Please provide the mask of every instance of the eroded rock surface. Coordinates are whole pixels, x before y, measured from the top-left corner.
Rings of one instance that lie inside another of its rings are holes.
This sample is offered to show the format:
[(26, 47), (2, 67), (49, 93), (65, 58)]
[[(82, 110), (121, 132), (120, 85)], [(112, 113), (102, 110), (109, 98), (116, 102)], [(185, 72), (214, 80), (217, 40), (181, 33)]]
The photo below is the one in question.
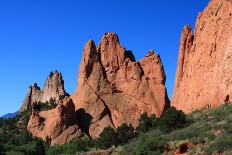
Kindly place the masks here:
[(105, 127), (111, 126), (112, 127), (117, 127), (124, 123), (131, 124), (136, 127), (141, 114), (147, 112), (149, 115), (154, 114), (161, 115), (165, 108), (169, 106), (169, 101), (165, 86), (165, 82), (166, 78), (162, 63), (159, 55), (154, 54), (153, 49), (140, 61), (136, 62), (131, 51), (128, 51), (120, 44), (118, 36), (114, 33), (106, 33), (103, 37), (97, 48), (92, 40), (84, 46), (82, 61), (80, 65), (78, 77), (78, 87), (75, 93), (70, 97), (73, 99), (80, 123), (85, 129), (90, 136), (94, 138), (98, 137)]
[[(123, 123), (132, 124), (135, 128), (138, 124), (141, 115), (147, 111), (148, 115), (155, 114), (159, 117), (165, 109), (170, 105), (165, 86), (165, 82), (166, 78), (160, 56), (155, 54), (153, 50), (149, 51), (147, 55), (141, 60), (136, 62), (134, 56), (131, 51), (127, 51), (120, 43), (118, 37), (115, 33), (106, 33), (103, 37), (97, 48), (91, 39), (85, 46), (83, 52), (83, 57), (80, 66), (78, 76), (78, 87), (75, 93), (71, 96), (59, 101), (60, 102), (56, 108), (51, 110), (39, 112), (33, 111), (28, 124), (28, 130), (35, 136), (51, 142), (51, 145), (66, 143), (76, 137), (79, 137), (83, 132), (93, 138), (97, 138), (104, 129), (109, 126), (113, 128), (119, 127)], [(55, 87), (64, 84), (52, 75), (47, 81), (42, 92), (35, 84), (25, 101), (30, 105), (32, 101), (44, 101), (52, 97), (56, 97), (65, 94), (63, 87)], [(56, 82), (52, 82), (54, 78)], [(56, 92), (56, 96), (52, 93)], [(55, 75), (62, 78), (61, 76)]]
[(64, 86), (64, 81), (63, 81), (61, 73), (56, 71), (57, 72), (51, 72), (45, 83), (43, 90), (41, 90), (39, 86), (35, 83), (34, 85), (29, 87), (28, 92), (25, 98), (19, 111), (19, 113), (23, 113), (22, 112), (32, 108), (33, 103), (37, 102), (41, 102), (43, 103), (48, 102), (51, 98), (58, 102), (61, 96), (65, 96), (66, 94)]
[(75, 107), (74, 104), (70, 98), (66, 98), (60, 102), (56, 108), (51, 110), (39, 112), (33, 111), (28, 124), (28, 130), (33, 136), (38, 137), (51, 143), (51, 145), (62, 144), (68, 143), (68, 142), (74, 138), (82, 136), (81, 135), (81, 130), (79, 126), (77, 124), (77, 119), (75, 111)]
[(173, 96), (172, 101), (172, 105), (188, 113), (198, 109), (209, 107), (217, 106), (226, 102), (232, 101), (232, 30), (232, 0), (211, 0), (203, 13), (199, 13), (195, 27), (195, 31), (194, 34), (189, 26), (185, 26), (182, 32), (180, 44), (179, 57)]

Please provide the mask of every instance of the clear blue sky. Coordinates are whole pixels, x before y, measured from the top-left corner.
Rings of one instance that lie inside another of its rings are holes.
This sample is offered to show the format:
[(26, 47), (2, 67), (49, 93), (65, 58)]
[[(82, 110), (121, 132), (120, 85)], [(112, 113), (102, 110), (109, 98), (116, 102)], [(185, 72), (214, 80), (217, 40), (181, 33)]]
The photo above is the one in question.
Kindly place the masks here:
[(19, 0), (1, 0), (0, 3), (0, 116), (6, 113), (17, 111), (21, 104), (26, 94), (29, 85), (36, 82), (42, 87), (50, 71), (55, 70), (62, 71), (65, 82), (65, 89), (72, 94), (76, 87), (77, 75), (78, 68), (82, 54), (82, 49), (87, 40), (92, 39), (98, 44), (102, 36), (106, 32), (116, 32), (118, 35), (122, 44), (128, 49), (133, 51), (136, 58), (138, 60), (145, 56), (149, 49), (153, 49), (160, 54), (165, 67), (167, 78), (166, 83), (169, 95), (171, 98), (175, 75), (179, 44), (180, 34), (183, 27), (186, 24), (194, 25), (198, 12), (203, 10), (209, 0), (110, 0)]

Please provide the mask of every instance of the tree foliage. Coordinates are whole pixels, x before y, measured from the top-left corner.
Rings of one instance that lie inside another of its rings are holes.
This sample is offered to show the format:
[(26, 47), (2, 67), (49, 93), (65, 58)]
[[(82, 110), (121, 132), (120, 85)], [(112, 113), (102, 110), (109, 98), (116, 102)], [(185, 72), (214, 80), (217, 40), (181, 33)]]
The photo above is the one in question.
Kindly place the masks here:
[(161, 131), (169, 132), (176, 129), (185, 127), (187, 123), (187, 119), (186, 116), (183, 111), (179, 110), (175, 109), (177, 108), (172, 107), (168, 109), (164, 112), (159, 121), (159, 127), (163, 130)]
[(50, 98), (50, 100), (44, 103), (42, 102), (34, 102), (32, 106), (32, 109), (36, 111), (45, 111), (50, 110), (56, 108), (57, 104), (55, 100), (56, 99)]
[(123, 124), (119, 127), (117, 129), (117, 142), (121, 144), (121, 143), (125, 143), (126, 142), (130, 139), (134, 137), (135, 133), (134, 135), (134, 129), (132, 125), (130, 125), (132, 124), (128, 125), (124, 123), (125, 124)]
[(112, 127), (108, 127), (103, 130), (103, 131), (100, 135), (98, 141), (100, 147), (103, 148), (108, 148), (114, 145), (117, 145), (117, 136), (115, 131)]

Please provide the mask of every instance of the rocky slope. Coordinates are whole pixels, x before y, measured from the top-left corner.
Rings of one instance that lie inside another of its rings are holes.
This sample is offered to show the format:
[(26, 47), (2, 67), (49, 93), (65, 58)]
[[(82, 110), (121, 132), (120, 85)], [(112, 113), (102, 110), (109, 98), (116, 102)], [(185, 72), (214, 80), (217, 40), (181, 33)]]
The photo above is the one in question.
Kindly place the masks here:
[(149, 115), (154, 114), (160, 116), (164, 110), (170, 105), (165, 86), (166, 77), (160, 57), (151, 50), (142, 60), (136, 62), (131, 51), (128, 51), (120, 44), (118, 36), (114, 33), (106, 33), (103, 37), (97, 48), (92, 40), (87, 43), (84, 48), (82, 61), (79, 69), (78, 80), (78, 87), (75, 93), (71, 97), (75, 105), (80, 123), (81, 127), (85, 129), (90, 136), (94, 138), (98, 137), (105, 127), (111, 126), (112, 127), (117, 127), (124, 123), (131, 124), (136, 127), (141, 114), (147, 112)]
[(56, 71), (57, 72), (51, 72), (45, 83), (43, 90), (41, 90), (39, 86), (36, 83), (32, 86), (30, 86), (27, 94), (25, 99), (24, 100), (20, 109), (19, 112), (20, 113), (27, 110), (27, 109), (31, 109), (33, 103), (37, 102), (41, 102), (44, 103), (50, 100), (51, 98), (55, 100), (55, 101), (59, 101), (60, 97), (66, 95), (65, 89), (64, 86), (64, 81), (63, 81), (61, 73)]
[(199, 13), (195, 27), (195, 31), (194, 34), (189, 26), (185, 26), (182, 32), (180, 44), (178, 63), (176, 78), (174, 89), (174, 94), (172, 100), (172, 104), (179, 109), (181, 109), (186, 112), (191, 112), (198, 109), (215, 106), (227, 102), (232, 101), (232, 56), (232, 0), (211, 0), (203, 13)]

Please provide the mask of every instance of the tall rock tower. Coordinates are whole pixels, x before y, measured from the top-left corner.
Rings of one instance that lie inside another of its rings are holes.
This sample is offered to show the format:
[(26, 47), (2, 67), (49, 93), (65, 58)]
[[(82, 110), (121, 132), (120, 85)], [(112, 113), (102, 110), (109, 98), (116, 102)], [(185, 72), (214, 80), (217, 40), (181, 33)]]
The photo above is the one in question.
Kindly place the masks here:
[[(117, 127), (124, 123), (131, 124), (134, 126), (138, 126), (140, 115), (147, 111), (148, 115), (155, 114), (160, 117), (165, 108), (169, 107), (169, 101), (166, 90), (165, 85), (166, 78), (162, 62), (159, 55), (155, 54), (153, 50), (149, 51), (147, 55), (140, 61), (136, 62), (134, 57), (131, 51), (128, 51), (120, 44), (118, 36), (114, 33), (106, 33), (101, 40), (100, 44), (96, 47), (94, 41), (89, 41), (84, 48), (82, 61), (79, 69), (78, 80), (78, 87), (76, 91), (72, 96), (73, 101), (76, 107), (76, 110), (81, 109), (85, 113), (89, 115), (91, 119), (86, 129), (89, 133), (91, 137), (98, 137), (101, 132), (108, 126)], [(86, 123), (85, 119), (82, 120), (82, 125), (83, 127)]]
[(189, 26), (185, 26), (182, 32), (180, 43), (179, 56), (174, 90), (174, 94), (172, 100), (172, 105), (188, 113), (198, 109), (209, 107), (217, 106), (226, 102), (232, 101), (232, 0), (211, 0), (205, 10), (199, 14), (196, 22), (194, 35)]
[(34, 85), (29, 87), (28, 92), (25, 98), (19, 111), (19, 113), (23, 112), (32, 107), (32, 104), (36, 102), (42, 102), (44, 103), (50, 100), (51, 98), (57, 101), (61, 98), (59, 97), (66, 95), (66, 92), (64, 86), (64, 82), (62, 78), (62, 74), (61, 73), (56, 71), (57, 72), (51, 72), (45, 83), (43, 90), (41, 90), (39, 86), (35, 83)]

